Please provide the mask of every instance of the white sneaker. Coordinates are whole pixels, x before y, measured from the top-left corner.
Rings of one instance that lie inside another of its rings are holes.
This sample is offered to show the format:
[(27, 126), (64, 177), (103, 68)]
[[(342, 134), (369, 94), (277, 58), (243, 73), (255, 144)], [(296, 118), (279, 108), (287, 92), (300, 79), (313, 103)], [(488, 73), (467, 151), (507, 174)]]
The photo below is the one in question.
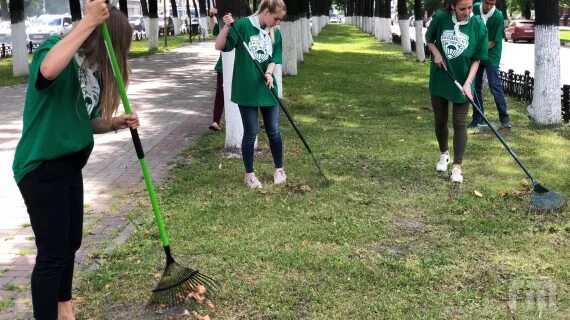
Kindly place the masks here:
[(286, 182), (286, 179), (287, 177), (285, 173), (283, 168), (279, 168), (275, 170), (274, 177), (274, 184), (282, 184)]
[(461, 183), (463, 182), (463, 178), (462, 173), (460, 168), (454, 167), (451, 171), (451, 175), (450, 177), (451, 181), (457, 183)]
[(255, 175), (255, 173), (247, 173), (246, 172), (244, 181), (247, 186), (252, 189), (261, 188), (262, 188), (262, 185), (258, 178)]
[(449, 162), (449, 154), (440, 154), (440, 158), (438, 162), (436, 164), (436, 171), (440, 172), (444, 172), (448, 170), (447, 169)]

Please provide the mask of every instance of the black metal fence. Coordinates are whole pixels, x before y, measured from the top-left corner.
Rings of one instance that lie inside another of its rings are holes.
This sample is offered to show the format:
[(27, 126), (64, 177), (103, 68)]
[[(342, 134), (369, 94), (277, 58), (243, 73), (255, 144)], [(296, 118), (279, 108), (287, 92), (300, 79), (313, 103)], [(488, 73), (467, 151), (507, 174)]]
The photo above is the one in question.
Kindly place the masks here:
[[(4, 58), (13, 56), (12, 55), (12, 49), (11, 45), (10, 45), (2, 43), (0, 45), (0, 58)], [(28, 42), (26, 46), (29, 54), (32, 54), (39, 45), (40, 44), (29, 42)]]
[[(392, 33), (392, 39), (393, 43), (400, 44), (401, 44), (401, 36), (395, 33)], [(424, 50), (426, 59), (430, 58), (431, 56), (431, 52), (427, 46), (428, 45), (424, 43)], [(413, 52), (416, 52), (416, 41), (412, 39), (411, 40), (411, 48)]]
[[(530, 72), (526, 70), (524, 74), (515, 74), (513, 70), (509, 68), (508, 72), (500, 71), (500, 79), (501, 79), (504, 92), (509, 95), (517, 98), (530, 104), (532, 102), (534, 86), (534, 78), (530, 76)], [(570, 120), (570, 85), (564, 85), (561, 89), (561, 100), (563, 121), (567, 124)]]

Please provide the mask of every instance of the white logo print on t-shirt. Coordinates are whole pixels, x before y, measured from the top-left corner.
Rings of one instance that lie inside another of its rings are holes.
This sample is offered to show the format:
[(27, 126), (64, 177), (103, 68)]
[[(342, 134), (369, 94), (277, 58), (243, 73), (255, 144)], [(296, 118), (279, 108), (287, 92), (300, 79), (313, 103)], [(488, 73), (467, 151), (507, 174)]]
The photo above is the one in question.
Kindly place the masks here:
[(467, 48), (469, 44), (469, 37), (466, 33), (462, 33), (458, 36), (456, 36), (454, 30), (444, 30), (441, 36), (442, 47), (446, 56), (449, 60), (454, 59), (460, 56)]
[[(261, 63), (265, 61), (269, 58), (272, 53), (272, 46), (270, 38), (268, 35), (264, 36), (260, 33), (259, 35), (251, 36), (248, 44), (248, 48), (251, 53), (256, 60)], [(268, 37), (270, 39), (264, 39)]]

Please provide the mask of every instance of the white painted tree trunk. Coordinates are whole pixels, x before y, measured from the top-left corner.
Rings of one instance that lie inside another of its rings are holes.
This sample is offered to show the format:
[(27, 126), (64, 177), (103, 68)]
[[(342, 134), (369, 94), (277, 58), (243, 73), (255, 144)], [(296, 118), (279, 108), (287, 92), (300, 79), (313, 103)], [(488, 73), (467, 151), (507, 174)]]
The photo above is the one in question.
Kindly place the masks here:
[(531, 119), (534, 124), (543, 126), (554, 125), (559, 125), (561, 122), (561, 99), (560, 56), (560, 46), (559, 29), (557, 26), (545, 25), (535, 25), (535, 65), (534, 80), (533, 101), (528, 107), (528, 112)]
[(289, 21), (285, 21), (280, 24), (282, 39), (282, 45), (283, 67), (282, 71), (284, 75), (297, 75), (297, 50), (296, 48), (297, 44), (295, 41), (294, 35), (295, 29), (294, 22)]
[(378, 17), (374, 17), (374, 38), (377, 38), (375, 39), (380, 40), (380, 18)]
[(295, 29), (295, 31), (293, 35), (295, 39), (297, 56), (297, 61), (302, 63), (304, 60), (303, 47), (302, 38), (301, 34), (303, 29), (302, 30), (301, 23), (301, 19), (297, 19), (294, 23)]
[(283, 77), (282, 66), (281, 64), (277, 64), (275, 69), (274, 72), (275, 77), (278, 88), (278, 97), (282, 99), (283, 97), (283, 83), (282, 79)]
[(318, 35), (320, 30), (319, 29), (319, 17), (317, 16), (312, 16), (311, 21), (312, 19), (311, 32), (313, 37), (317, 36)]
[(223, 77), (224, 101), (225, 129), (226, 134), (225, 139), (225, 148), (230, 150), (241, 149), (241, 144), (243, 136), (243, 125), (241, 121), (241, 116), (237, 105), (231, 101), (231, 94), (233, 71), (235, 56), (235, 50), (222, 53)]
[(149, 50), (157, 50), (158, 48), (158, 31), (159, 33), (158, 27), (159, 29), (158, 22), (158, 18), (149, 18), (149, 26), (147, 30), (148, 42), (148, 46)]
[(147, 38), (149, 33), (150, 27), (150, 21), (148, 16), (145, 16), (143, 19), (145, 33), (147, 34)]
[(314, 41), (311, 28), (311, 19), (307, 19), (306, 31), (308, 38), (309, 49), (311, 48), (314, 42)]
[(309, 53), (309, 48), (310, 48), (307, 30), (308, 21), (306, 17), (302, 17), (304, 18), (299, 19), (300, 33), (302, 53)]
[(391, 43), (393, 42), (392, 38), (391, 23), (391, 19), (389, 18), (384, 18), (384, 41), (387, 43)]
[(424, 62), (425, 60), (424, 42), (424, 38), (422, 33), (423, 25), (423, 21), (415, 21), (416, 41), (416, 57), (418, 62)]
[(399, 25), (401, 37), (401, 41), (402, 49), (403, 53), (411, 53), (411, 46), (409, 30), (408, 24), (408, 20), (406, 19), (400, 19), (399, 21)]
[(11, 28), (12, 44), (13, 66), (13, 76), (25, 76), (29, 74), (28, 61), (28, 53), (26, 39), (25, 24), (24, 20), (16, 24), (12, 24)]
[(206, 39), (208, 39), (209, 35), (208, 37), (208, 19), (210, 19), (206, 16), (199, 18), (199, 23), (202, 28), (203, 37)]
[(182, 21), (179, 17), (173, 17), (174, 31), (175, 35), (177, 35), (181, 34), (180, 29), (181, 29)]

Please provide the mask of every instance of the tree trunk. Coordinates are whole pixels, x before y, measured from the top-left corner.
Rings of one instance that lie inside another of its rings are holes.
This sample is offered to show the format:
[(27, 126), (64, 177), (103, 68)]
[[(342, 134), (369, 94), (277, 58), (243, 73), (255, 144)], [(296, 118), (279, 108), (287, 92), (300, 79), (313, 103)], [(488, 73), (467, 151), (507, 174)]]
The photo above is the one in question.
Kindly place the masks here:
[(0, 5), (1, 19), (4, 20), (9, 20), (10, 18), (7, 0), (0, 0)]
[(408, 20), (409, 16), (407, 10), (407, 5), (406, 0), (398, 0), (398, 16), (401, 38), (402, 51), (405, 53), (411, 53), (411, 44), (410, 39), (409, 24)]
[(158, 5), (157, 0), (148, 0), (149, 12), (149, 27), (146, 32), (147, 32), (148, 40), (149, 50), (157, 50), (158, 48)]
[(392, 43), (391, 21), (391, 0), (384, 0), (384, 21), (382, 29), (383, 33), (383, 40), (387, 43)]
[[(526, 3), (526, 1), (523, 6), (522, 13), (525, 19), (531, 19), (531, 10), (530, 3)], [(548, 0), (544, 1), (540, 1), (541, 3), (539, 4), (537, 3), (538, 6), (544, 6), (548, 5), (546, 3)]]
[(416, 29), (416, 55), (417, 61), (421, 62), (425, 62), (424, 40), (423, 33), (422, 34), (423, 26), (423, 15), (422, 0), (415, 0), (414, 3), (415, 31)]
[(80, 2), (79, 0), (69, 0), (69, 4), (71, 16), (72, 18), (72, 22), (76, 22), (80, 20), (81, 20), (82, 16)]
[(119, 0), (119, 8), (122, 13), (127, 17), (128, 17), (128, 11), (127, 0)]
[(29, 74), (28, 61), (28, 53), (26, 39), (24, 7), (24, 0), (10, 0), (9, 6), (11, 25), (12, 46), (13, 66), (13, 76), (25, 76)]
[(536, 0), (535, 53), (535, 72), (533, 96), (533, 100), (531, 104), (528, 108), (529, 115), (533, 123), (540, 126), (560, 125), (561, 121), (561, 92), (560, 88), (561, 84), (560, 73), (560, 41), (558, 23), (558, 0)]
[(142, 13), (143, 17), (145, 34), (146, 32), (148, 36), (149, 30), (149, 12), (148, 7), (147, 0), (140, 0)]

